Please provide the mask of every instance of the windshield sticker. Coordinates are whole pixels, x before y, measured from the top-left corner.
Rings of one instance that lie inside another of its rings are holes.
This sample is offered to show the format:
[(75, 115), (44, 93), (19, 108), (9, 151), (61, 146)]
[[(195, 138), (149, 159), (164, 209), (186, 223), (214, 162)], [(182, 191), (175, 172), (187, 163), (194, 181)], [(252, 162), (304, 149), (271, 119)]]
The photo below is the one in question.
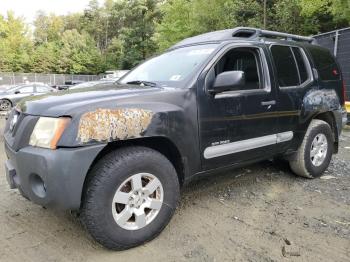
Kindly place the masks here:
[(214, 48), (210, 48), (212, 49), (204, 49), (194, 50), (190, 51), (187, 55), (189, 56), (202, 55), (206, 55), (211, 54), (214, 50)]
[(179, 81), (180, 80), (182, 76), (180, 75), (174, 75), (170, 77), (170, 81)]

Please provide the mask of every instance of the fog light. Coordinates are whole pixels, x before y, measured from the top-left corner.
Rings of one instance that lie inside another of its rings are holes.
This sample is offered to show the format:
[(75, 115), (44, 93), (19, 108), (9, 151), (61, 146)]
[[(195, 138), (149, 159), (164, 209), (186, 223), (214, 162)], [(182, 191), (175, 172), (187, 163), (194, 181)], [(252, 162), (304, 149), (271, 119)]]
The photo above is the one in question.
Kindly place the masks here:
[(35, 174), (32, 174), (30, 180), (32, 190), (36, 196), (40, 197), (41, 198), (45, 198), (46, 196), (46, 187), (44, 182), (39, 175)]

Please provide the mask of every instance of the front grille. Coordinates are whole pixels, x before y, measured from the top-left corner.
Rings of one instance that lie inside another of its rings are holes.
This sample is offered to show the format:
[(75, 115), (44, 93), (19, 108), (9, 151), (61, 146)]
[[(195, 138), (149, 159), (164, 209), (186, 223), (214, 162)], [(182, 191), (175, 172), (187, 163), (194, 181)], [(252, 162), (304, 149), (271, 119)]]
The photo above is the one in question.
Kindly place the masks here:
[(24, 114), (15, 110), (12, 110), (6, 123), (6, 126), (4, 132), (4, 136), (5, 140), (8, 145), (12, 150), (17, 151), (22, 148), (28, 145), (31, 134), (37, 121), (38, 117)]

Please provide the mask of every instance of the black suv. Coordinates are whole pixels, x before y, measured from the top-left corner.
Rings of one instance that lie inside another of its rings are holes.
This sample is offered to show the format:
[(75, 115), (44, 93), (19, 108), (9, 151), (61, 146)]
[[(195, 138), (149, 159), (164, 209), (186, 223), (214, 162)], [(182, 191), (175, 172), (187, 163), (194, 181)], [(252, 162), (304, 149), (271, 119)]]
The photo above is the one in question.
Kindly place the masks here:
[(237, 28), (209, 33), (184, 40), (162, 54), (144, 62), (114, 84), (69, 91), (32, 98), (23, 101), (12, 111), (6, 124), (4, 136), (7, 156), (6, 166), (7, 178), (11, 188), (17, 188), (27, 198), (40, 205), (80, 211), (82, 222), (97, 241), (108, 248), (119, 250), (136, 246), (157, 236), (170, 221), (179, 200), (181, 186), (196, 176), (246, 164), (273, 157), (282, 157), (288, 160), (293, 171), (298, 175), (310, 178), (319, 177), (329, 165), (333, 153), (337, 153), (340, 133), (346, 121), (344, 106), (344, 87), (340, 70), (335, 60), (327, 50), (318, 46), (311, 38), (251, 28)]

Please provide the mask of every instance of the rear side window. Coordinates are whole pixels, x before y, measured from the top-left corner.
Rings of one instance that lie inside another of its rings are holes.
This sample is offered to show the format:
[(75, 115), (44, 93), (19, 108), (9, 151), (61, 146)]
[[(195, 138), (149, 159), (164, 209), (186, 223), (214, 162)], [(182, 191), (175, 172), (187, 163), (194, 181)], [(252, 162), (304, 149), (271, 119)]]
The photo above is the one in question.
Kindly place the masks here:
[(273, 45), (271, 48), (271, 51), (273, 58), (277, 71), (277, 76), (280, 88), (281, 87), (295, 86), (299, 85), (299, 78), (298, 71), (294, 57), (292, 51), (290, 47), (286, 46)]
[(37, 92), (46, 92), (50, 91), (50, 88), (46, 86), (37, 86), (36, 89), (37, 87)]
[(320, 79), (324, 81), (335, 80), (340, 80), (340, 74), (339, 69), (335, 60), (331, 54), (327, 49), (324, 49), (319, 47), (313, 46), (312, 48), (308, 48), (311, 54), (316, 68), (319, 74)]
[(304, 58), (302, 52), (301, 54), (301, 49), (296, 47), (293, 47), (292, 49), (296, 60), (299, 72), (300, 79), (300, 83), (304, 83), (308, 78), (308, 73)]

